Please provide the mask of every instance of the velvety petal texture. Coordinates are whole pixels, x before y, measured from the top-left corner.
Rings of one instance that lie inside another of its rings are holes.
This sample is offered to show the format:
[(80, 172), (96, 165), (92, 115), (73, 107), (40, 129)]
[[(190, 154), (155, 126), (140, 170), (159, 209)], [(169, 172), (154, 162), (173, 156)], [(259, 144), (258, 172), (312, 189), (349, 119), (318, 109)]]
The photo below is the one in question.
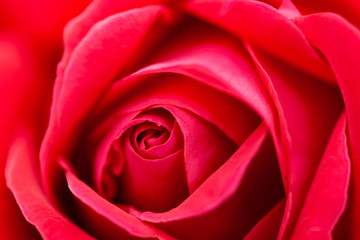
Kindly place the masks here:
[[(42, 149), (42, 161), (41, 165), (45, 182), (52, 182), (51, 178), (57, 174), (48, 175), (55, 166), (53, 154), (58, 154), (59, 148), (62, 149), (69, 144), (67, 133), (74, 130), (75, 125), (79, 123), (80, 118), (88, 111), (97, 99), (113, 80), (113, 78), (121, 70), (121, 66), (128, 62), (132, 55), (136, 55), (136, 50), (143, 49), (141, 45), (141, 41), (157, 19), (162, 18), (166, 11), (165, 7), (159, 6), (148, 6), (141, 9), (136, 9), (114, 15), (97, 24), (98, 27), (94, 27), (79, 44), (72, 60), (63, 73), (59, 72), (57, 83), (61, 86), (55, 86), (54, 95), (55, 97), (52, 103), (52, 117), (45, 139), (46, 139)], [(78, 106), (70, 109), (66, 107), (69, 100)], [(127, 38), (120, 37), (116, 38), (119, 41), (113, 41), (117, 31), (119, 36), (127, 36)], [(103, 66), (97, 64), (100, 59)], [(88, 69), (95, 70), (91, 74)], [(61, 72), (61, 62), (59, 69)], [(85, 77), (86, 73), (90, 77)], [(83, 72), (79, 71), (81, 68)], [(75, 110), (82, 109), (82, 111)]]
[[(305, 70), (334, 82), (330, 68), (326, 65), (314, 51), (306, 40), (301, 32), (287, 19), (270, 6), (257, 1), (238, 1), (240, 0), (224, 1), (195, 0), (188, 2), (187, 7), (192, 14), (229, 31), (242, 39), (247, 40), (263, 48), (272, 54), (283, 59), (292, 64)], [(284, 34), (288, 38), (283, 38)]]
[(346, 143), (347, 139), (345, 130), (346, 124), (345, 114), (342, 114), (333, 132), (323, 156), (316, 173), (306, 199), (302, 210), (292, 236), (293, 239), (332, 239), (332, 232), (345, 209), (347, 201), (347, 191), (350, 180), (350, 160)]
[[(360, 69), (359, 65), (358, 56), (360, 52), (360, 32), (354, 26), (339, 16), (334, 14), (325, 13), (312, 15), (296, 19), (295, 23), (303, 30), (310, 42), (323, 51), (327, 57), (334, 70), (334, 73), (337, 77), (343, 96), (347, 114), (349, 133), (350, 155), (352, 160), (352, 184), (350, 194), (349, 212), (351, 212), (351, 217), (347, 224), (351, 225), (350, 230), (351, 234), (349, 236), (353, 239), (359, 238), (360, 234), (358, 228), (353, 225), (359, 217), (358, 210), (359, 207), (358, 202), (360, 190), (359, 189), (359, 158), (360, 160), (359, 145), (359, 96), (358, 91), (360, 87), (358, 79)], [(330, 23), (332, 28), (326, 28)], [(333, 36), (332, 38), (324, 37), (325, 36)], [(341, 45), (341, 49), (336, 48)]]
[(41, 186), (38, 172), (39, 170), (35, 160), (37, 155), (33, 152), (34, 149), (32, 145), (31, 133), (24, 129), (22, 133), (15, 139), (10, 148), (6, 170), (7, 185), (12, 190), (21, 210), (28, 221), (35, 225), (42, 237), (46, 239), (94, 239), (78, 226), (75, 225), (60, 213), (48, 200)]
[[(58, 44), (61, 23), (87, 5), (86, 0), (73, 3), (64, 0), (56, 16), (51, 11), (38, 15), (29, 1), (29, 7), (20, 19), (17, 0), (10, 3), (0, 3), (0, 15), (4, 13), (4, 21), (0, 26), (11, 26), (26, 35), (32, 50), (28, 52), (15, 42), (0, 35), (0, 103), (1, 123), (6, 128), (0, 136), (0, 167), (5, 175), (0, 180), (0, 210), (13, 226), (22, 230), (15, 233), (0, 220), (0, 238), (37, 239), (280, 239), (358, 239), (360, 235), (356, 225), (360, 220), (360, 154), (359, 63), (360, 46), (359, 17), (360, 5), (352, 0), (343, 1), (321, 0), (317, 2), (290, 0), (197, 0), (181, 1), (159, 0), (93, 0), (80, 15), (69, 22), (63, 32), (63, 55), (57, 66), (55, 82), (50, 81), (55, 74), (56, 53), (62, 51)], [(27, 29), (24, 19), (33, 15)], [(13, 11), (2, 11), (2, 5)], [(50, 86), (54, 92), (50, 98)], [(71, 5), (74, 9), (64, 10)]]

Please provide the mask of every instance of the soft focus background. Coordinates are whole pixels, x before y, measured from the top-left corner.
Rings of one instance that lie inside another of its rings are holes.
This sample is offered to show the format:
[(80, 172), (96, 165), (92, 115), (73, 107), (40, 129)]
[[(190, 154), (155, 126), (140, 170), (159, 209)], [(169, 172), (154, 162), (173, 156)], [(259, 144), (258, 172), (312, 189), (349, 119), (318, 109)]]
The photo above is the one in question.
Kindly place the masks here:
[[(53, 83), (56, 75), (56, 65), (61, 58), (62, 46), (62, 32), (66, 23), (81, 12), (89, 4), (90, 0), (55, 0), (51, 1), (43, 0), (0, 0), (0, 130), (0, 217), (0, 239), (21, 239), (27, 235), (29, 239), (39, 238), (39, 236), (30, 224), (25, 221), (11, 193), (6, 186), (4, 175), (5, 162), (9, 143), (17, 129), (23, 125), (30, 125), (39, 132), (44, 132), (47, 124), (48, 111), (50, 104)], [(39, 145), (41, 139), (35, 139)]]

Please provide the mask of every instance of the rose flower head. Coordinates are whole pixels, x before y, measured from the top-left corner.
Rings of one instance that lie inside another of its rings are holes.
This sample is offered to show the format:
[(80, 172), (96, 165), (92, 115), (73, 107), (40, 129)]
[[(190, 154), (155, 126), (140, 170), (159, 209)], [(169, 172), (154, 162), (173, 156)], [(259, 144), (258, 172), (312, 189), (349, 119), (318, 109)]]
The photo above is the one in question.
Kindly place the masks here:
[[(69, 22), (64, 29), (62, 58), (57, 67), (48, 124), (44, 135), (24, 125), (11, 140), (5, 170), (6, 183), (27, 222), (31, 223), (43, 239), (316, 239), (360, 239), (360, 231), (355, 226), (360, 220), (360, 81), (360, 29), (360, 3), (350, 0), (345, 2), (284, 0), (262, 1), (246, 0), (132, 1), (94, 0), (80, 15)], [(39, 148), (33, 142), (38, 138), (42, 140)]]

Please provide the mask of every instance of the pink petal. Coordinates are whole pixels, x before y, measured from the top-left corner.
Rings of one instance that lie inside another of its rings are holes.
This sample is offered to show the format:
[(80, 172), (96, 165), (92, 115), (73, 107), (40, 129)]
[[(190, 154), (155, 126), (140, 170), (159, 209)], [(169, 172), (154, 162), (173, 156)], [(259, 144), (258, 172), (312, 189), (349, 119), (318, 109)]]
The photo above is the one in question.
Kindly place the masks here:
[(259, 46), (263, 49), (272, 54), (297, 67), (333, 83), (335, 82), (330, 69), (320, 58), (308, 43), (303, 35), (292, 22), (278, 12), (277, 10), (270, 6), (260, 2), (248, 0), (245, 1), (241, 0), (224, 1), (218, 0), (194, 0), (188, 2), (187, 7), (191, 14), (227, 30), (237, 36), (254, 44)]
[(37, 167), (36, 162), (37, 159), (33, 143), (29, 133), (24, 130), (14, 141), (11, 146), (5, 173), (8, 186), (13, 193), (18, 204), (26, 219), (36, 227), (44, 239), (94, 239), (76, 225), (63, 216), (49, 201), (41, 188), (39, 176), (34, 169)]
[(297, 8), (292, 2), (291, 0), (282, 0), (282, 2), (280, 6), (279, 7), (279, 12), (283, 15), (288, 18), (292, 18), (296, 17), (301, 16), (301, 14)]
[[(119, 131), (141, 110), (150, 106), (169, 107), (168, 105), (178, 106), (182, 108), (187, 108), (195, 113), (194, 117), (199, 118), (198, 115), (210, 122), (209, 125), (214, 122), (223, 131), (235, 140), (240, 145), (253, 129), (258, 125), (259, 121), (258, 117), (248, 109), (241, 102), (193, 80), (177, 75), (170, 75), (160, 76), (154, 75), (154, 79), (151, 79), (148, 83), (140, 82), (132, 76), (127, 80), (119, 81), (107, 95), (111, 99), (107, 99), (98, 105), (99, 109), (95, 109), (93, 116), (96, 120), (98, 115), (103, 116), (110, 113), (104, 113), (104, 109), (109, 109), (107, 105), (114, 102), (119, 109), (116, 113), (110, 111), (111, 117), (102, 124), (98, 124), (97, 129), (86, 140), (84, 149), (91, 149), (98, 148), (97, 158), (96, 162), (103, 162), (95, 168), (97, 172), (101, 173), (105, 164), (103, 156), (107, 156), (111, 145), (116, 135), (123, 134)], [(128, 89), (128, 84), (139, 86), (133, 90)], [(91, 160), (85, 160), (81, 163), (91, 166)], [(81, 164), (77, 164), (79, 169)], [(119, 96), (124, 98), (117, 99)], [(200, 94), (192, 94), (195, 92)], [(96, 176), (101, 176), (97, 173)]]
[(271, 80), (279, 100), (290, 139), (290, 144), (285, 161), (286, 170), (287, 182), (289, 192), (287, 205), (285, 211), (284, 221), (281, 230), (281, 235), (290, 233), (291, 227), (295, 222), (300, 210), (316, 169), (334, 125), (343, 107), (340, 91), (334, 87), (319, 80), (315, 77), (305, 74), (273, 58), (259, 50), (250, 47), (254, 59), (256, 59)]
[[(150, 90), (154, 91), (167, 87), (169, 92), (167, 99), (155, 94), (143, 100), (148, 104), (165, 103), (169, 102), (183, 108), (188, 109), (214, 124), (239, 145), (248, 134), (236, 136), (245, 129), (251, 128), (248, 120), (256, 121), (253, 114), (241, 105), (240, 101), (228, 97), (233, 97), (244, 102), (268, 122), (269, 126), (273, 126), (272, 107), (266, 92), (248, 55), (239, 42), (220, 31), (197, 23), (191, 22), (168, 43), (154, 60), (155, 64), (151, 64), (126, 78), (114, 84), (114, 92), (110, 91), (107, 95), (108, 99), (103, 100), (108, 102), (115, 101), (121, 106), (121, 102), (125, 101), (130, 102), (134, 100), (118, 98), (125, 95), (128, 91), (134, 91), (134, 96), (141, 98), (142, 94), (150, 95)], [(201, 83), (192, 82), (185, 78), (181, 80), (176, 75), (162, 76), (155, 75), (150, 83), (145, 84), (142, 76), (146, 77), (150, 74), (169, 72), (184, 75)], [(206, 90), (201, 84), (209, 86), (215, 90)], [(234, 113), (232, 109), (238, 109), (239, 113)], [(187, 99), (193, 99), (189, 104)], [(99, 105), (104, 109), (106, 105)], [(138, 90), (135, 86), (141, 86)], [(224, 93), (219, 95), (217, 91)], [(217, 97), (211, 97), (215, 93)], [(134, 77), (140, 78), (135, 81)], [(194, 37), (189, 39), (189, 35)], [(251, 116), (245, 118), (242, 116)]]
[(273, 146), (269, 138), (264, 142), (267, 132), (263, 123), (248, 139), (230, 159), (225, 163), (215, 172), (195, 191), (181, 204), (177, 207), (167, 212), (161, 213), (146, 212), (139, 214), (139, 218), (149, 222), (181, 239), (199, 239), (203, 238), (224, 239), (241, 239), (283, 196), (283, 190), (279, 171)]
[[(114, 112), (118, 112), (114, 118), (113, 122), (120, 118), (123, 114), (141, 110), (151, 106), (160, 106), (173, 105), (191, 111), (217, 126), (224, 134), (237, 144), (241, 144), (255, 128), (259, 124), (260, 120), (258, 116), (242, 102), (232, 97), (228, 94), (224, 94), (197, 81), (178, 74), (156, 74), (163, 72), (186, 69), (188, 65), (180, 65), (176, 67), (177, 62), (173, 62), (175, 66), (169, 68), (158, 66), (157, 70), (145, 71), (140, 71), (116, 83), (104, 98), (94, 109), (92, 117), (97, 122), (108, 115), (114, 115)], [(201, 73), (198, 73), (198, 78), (202, 78)], [(105, 120), (108, 121), (110, 126), (110, 120)], [(201, 81), (208, 79), (206, 78)]]
[(174, 239), (164, 233), (149, 225), (140, 221), (135, 217), (127, 213), (122, 209), (102, 198), (89, 187), (70, 172), (66, 172), (66, 177), (70, 190), (79, 201), (77, 202), (78, 216), (82, 216), (81, 219), (82, 223), (96, 236), (100, 238), (113, 239), (153, 238), (166, 239)]
[[(93, 105), (113, 80), (118, 71), (124, 70), (139, 50), (140, 46), (143, 50), (144, 44), (143, 39), (151, 30), (155, 25), (162, 26), (165, 21), (166, 8), (159, 6), (151, 6), (114, 15), (99, 22), (93, 27), (77, 46), (72, 55), (71, 60), (67, 66), (64, 75), (59, 74), (55, 88), (61, 88), (61, 95), (59, 89), (55, 89), (50, 121), (48, 129), (43, 142), (41, 153), (41, 167), (45, 185), (55, 182), (54, 177), (58, 175), (54, 161), (59, 153), (64, 154), (71, 151), (70, 146), (77, 141), (75, 132), (80, 132), (80, 126), (77, 125), (81, 119), (91, 109)], [(45, 186), (46, 191), (52, 191), (50, 186)], [(157, 35), (157, 30), (151, 33)]]
[(315, 1), (311, 0), (292, 0), (299, 10), (305, 15), (322, 12), (332, 12), (337, 13), (341, 15), (348, 20), (360, 27), (360, 2), (357, 0), (345, 0), (341, 1), (335, 0), (319, 0)]
[(359, 30), (338, 15), (327, 13), (322, 13), (299, 18), (294, 20), (295, 24), (302, 30), (310, 42), (324, 53), (333, 69), (335, 75), (338, 81), (344, 99), (348, 122), (348, 130), (350, 154), (352, 162), (352, 181), (353, 185), (350, 186), (350, 202), (348, 206), (351, 213), (351, 219), (349, 223), (351, 231), (350, 236), (354, 239), (360, 238), (360, 232), (355, 223), (360, 222), (360, 209), (358, 203), (360, 199), (360, 167), (359, 163), (360, 159), (360, 124), (360, 109), (359, 100), (360, 84), (359, 80), (360, 72), (360, 64), (358, 56), (360, 55), (360, 34)]
[(218, 129), (213, 125), (200, 117), (186, 110), (179, 108), (169, 106), (169, 109), (173, 114), (181, 129), (181, 131), (184, 137), (184, 156), (183, 156), (187, 181), (189, 193), (191, 194), (214, 172), (235, 152), (238, 146), (236, 145), (229, 139)]
[(313, 180), (300, 215), (295, 228), (292, 234), (292, 239), (332, 239), (332, 232), (345, 209), (347, 202), (347, 198), (350, 179), (350, 160), (348, 152), (346, 132), (346, 116), (344, 113), (339, 120), (333, 132)]
[(65, 43), (64, 55), (62, 61), (63, 67), (67, 65), (70, 57), (75, 48), (82, 40), (93, 26), (99, 22), (112, 15), (134, 9), (138, 8), (147, 7), (145, 6), (160, 4), (170, 2), (166, 0), (136, 0), (128, 1), (106, 0), (96, 0), (92, 1), (85, 11), (83, 11), (80, 15), (69, 22), (64, 31), (64, 45)]
[(161, 158), (162, 159), (150, 160), (144, 159), (137, 155), (129, 145), (127, 144), (120, 150), (125, 151), (125, 166), (121, 176), (119, 179), (120, 183), (119, 186), (120, 202), (126, 204), (131, 205), (141, 210), (147, 210), (157, 212), (165, 211), (174, 207), (181, 203), (187, 196), (188, 192), (184, 167), (184, 153), (182, 149), (168, 156)]

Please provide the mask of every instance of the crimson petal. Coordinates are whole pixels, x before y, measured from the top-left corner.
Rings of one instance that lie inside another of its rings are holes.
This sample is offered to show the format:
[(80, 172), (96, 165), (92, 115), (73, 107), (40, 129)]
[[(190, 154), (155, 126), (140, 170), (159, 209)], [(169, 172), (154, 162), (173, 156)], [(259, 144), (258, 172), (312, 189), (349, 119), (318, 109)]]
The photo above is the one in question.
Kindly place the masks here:
[(85, 231), (62, 215), (48, 200), (41, 187), (39, 176), (36, 175), (33, 169), (37, 159), (37, 156), (34, 152), (34, 146), (32, 146), (32, 141), (28, 132), (24, 132), (15, 139), (11, 146), (6, 169), (6, 174), (7, 184), (13, 193), (26, 219), (36, 227), (44, 239), (72, 239), (76, 238), (81, 239), (95, 239), (88, 235)]

